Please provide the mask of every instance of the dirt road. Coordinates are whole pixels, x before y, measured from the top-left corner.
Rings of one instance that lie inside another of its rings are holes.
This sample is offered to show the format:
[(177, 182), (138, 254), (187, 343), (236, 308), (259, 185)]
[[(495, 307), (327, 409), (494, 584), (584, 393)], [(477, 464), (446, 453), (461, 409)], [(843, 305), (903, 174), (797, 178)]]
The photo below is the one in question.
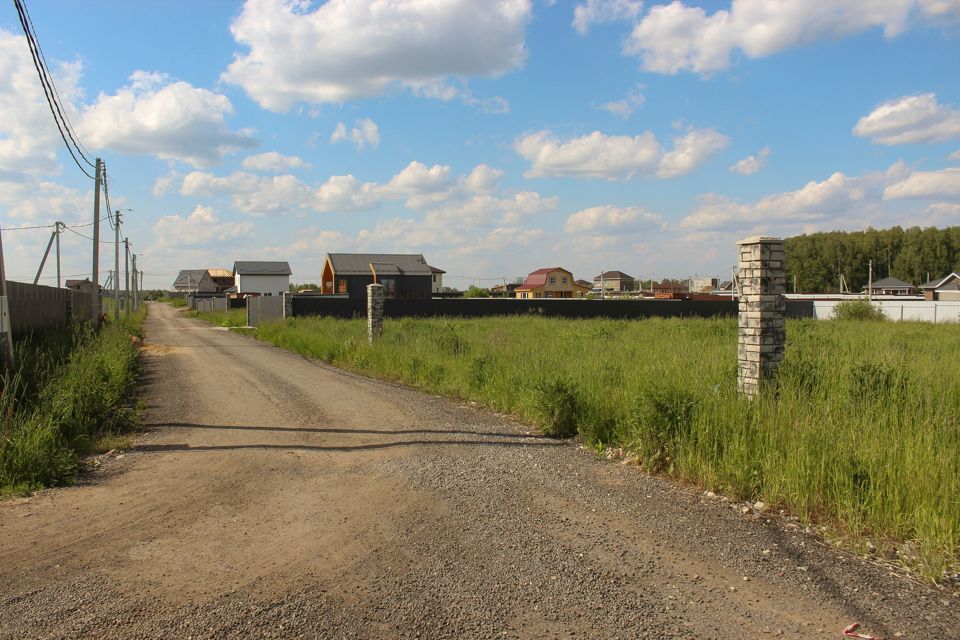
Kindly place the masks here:
[(142, 390), (150, 430), (132, 449), (77, 486), (0, 504), (0, 638), (378, 638), (413, 637), (744, 638), (771, 635), (792, 638), (839, 638), (842, 628), (855, 620), (884, 637), (958, 637), (957, 598), (897, 578), (868, 562), (832, 551), (779, 519), (743, 514), (718, 500), (639, 473), (636, 468), (600, 460), (573, 444), (534, 437), (522, 425), (458, 403), (349, 374), (182, 316), (167, 305), (150, 306)]

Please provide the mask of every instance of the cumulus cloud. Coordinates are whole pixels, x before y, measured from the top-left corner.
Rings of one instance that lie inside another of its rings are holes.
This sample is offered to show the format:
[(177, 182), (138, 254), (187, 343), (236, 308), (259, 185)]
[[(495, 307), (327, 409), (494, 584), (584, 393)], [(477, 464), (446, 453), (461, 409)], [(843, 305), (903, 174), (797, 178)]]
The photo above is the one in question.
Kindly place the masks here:
[(450, 79), (497, 76), (521, 67), (526, 59), (525, 29), (531, 14), (531, 0), (451, 0), (441, 3), (430, 0), (411, 0), (403, 3), (366, 0), (327, 2), (310, 11), (309, 4), (295, 0), (248, 0), (230, 27), (235, 40), (245, 47), (221, 76), (224, 81), (239, 85), (264, 108), (282, 113), (298, 103), (337, 103), (384, 94), (398, 87), (449, 95)]
[(271, 176), (261, 176), (244, 172), (235, 172), (222, 178), (206, 172), (193, 171), (184, 177), (180, 190), (182, 196), (229, 196), (235, 208), (245, 213), (256, 215), (288, 213), (298, 211), (309, 205), (312, 195), (310, 187), (291, 175)]
[(960, 109), (938, 103), (935, 93), (929, 93), (903, 97), (883, 103), (866, 116), (859, 120), (853, 130), (854, 135), (868, 138), (875, 143), (886, 145), (939, 142), (960, 137)]
[(492, 168), (484, 163), (476, 166), (472, 172), (466, 177), (465, 184), (468, 190), (477, 193), (489, 193), (495, 190), (500, 179), (504, 175), (502, 170)]
[(506, 197), (497, 197), (490, 195), (478, 195), (466, 201), (443, 206), (428, 213), (426, 220), (429, 225), (461, 230), (487, 226), (494, 224), (516, 225), (536, 214), (555, 209), (560, 200), (556, 197), (545, 197), (536, 192), (523, 191)]
[(883, 192), (884, 199), (916, 198), (941, 198), (960, 197), (960, 168), (948, 168), (936, 171), (913, 172), (905, 179), (890, 185)]
[(670, 74), (685, 71), (706, 74), (728, 68), (736, 51), (750, 58), (767, 57), (785, 49), (816, 41), (853, 35), (880, 27), (887, 38), (898, 36), (917, 20), (940, 21), (960, 18), (960, 4), (953, 0), (887, 0), (883, 2), (865, 2), (861, 0), (833, 0), (826, 2), (803, 0), (733, 0), (730, 8), (709, 14), (703, 9), (676, 0), (669, 4), (654, 6), (634, 28), (623, 47), (624, 54), (640, 56), (642, 67), (648, 71)]
[(608, 102), (602, 105), (603, 109), (624, 119), (628, 119), (633, 113), (637, 109), (643, 105), (646, 99), (642, 91), (645, 86), (641, 84), (624, 98), (620, 100)]
[(960, 150), (958, 150), (948, 155), (948, 160), (955, 161), (956, 161), (960, 160)]
[(598, 234), (611, 233), (634, 233), (648, 230), (665, 229), (667, 225), (661, 216), (638, 207), (619, 207), (607, 205), (587, 208), (570, 215), (566, 220), (565, 229), (570, 234), (594, 233)]
[(730, 172), (742, 175), (751, 175), (757, 173), (765, 167), (770, 153), (770, 147), (766, 146), (760, 150), (757, 154), (748, 156), (738, 161), (729, 167)]
[(0, 180), (0, 204), (7, 217), (25, 220), (83, 220), (88, 216), (92, 217), (90, 210), (90, 194), (52, 182), (43, 180), (17, 180)]
[(690, 172), (728, 145), (729, 138), (711, 129), (694, 129), (683, 135), (675, 138), (673, 147), (669, 152), (665, 152), (653, 133), (648, 131), (636, 136), (609, 136), (597, 131), (565, 142), (557, 140), (550, 131), (546, 130), (526, 135), (517, 140), (514, 145), (515, 152), (531, 162), (531, 169), (524, 174), (529, 177), (562, 176), (613, 180), (634, 178), (640, 176), (666, 178), (675, 177)]
[(152, 226), (158, 247), (171, 247), (194, 246), (228, 241), (249, 235), (252, 230), (252, 224), (248, 222), (232, 223), (221, 221), (212, 208), (199, 205), (188, 216), (175, 215), (163, 216)]
[(586, 34), (592, 24), (611, 22), (622, 20), (633, 20), (641, 13), (643, 6), (642, 0), (586, 0), (575, 7), (572, 25), (575, 30), (581, 34)]
[(373, 148), (379, 147), (380, 137), (378, 125), (370, 119), (362, 119), (355, 122), (356, 126), (348, 130), (346, 126), (343, 122), (338, 123), (330, 139), (331, 143), (342, 141), (350, 141), (359, 150), (368, 145)]
[(292, 169), (309, 168), (310, 165), (301, 158), (297, 156), (287, 156), (275, 151), (252, 155), (243, 159), (242, 167), (250, 171), (271, 172), (280, 172)]
[(152, 195), (158, 198), (162, 197), (172, 189), (177, 176), (173, 173), (166, 175), (157, 177), (152, 188)]
[(124, 153), (155, 156), (164, 159), (180, 160), (198, 167), (206, 167), (219, 163), (227, 153), (256, 146), (257, 142), (250, 130), (233, 131), (227, 126), (226, 118), (234, 113), (233, 106), (226, 96), (179, 81), (171, 81), (165, 74), (137, 71), (130, 76), (130, 83), (113, 95), (100, 94), (95, 103), (85, 109), (77, 125), (78, 134), (93, 148), (107, 148)]
[(311, 201), (311, 208), (315, 211), (321, 213), (339, 211), (343, 212), (368, 210), (378, 205), (382, 198), (380, 187), (375, 183), (364, 183), (351, 175), (344, 176), (332, 176), (316, 190), (315, 198)]

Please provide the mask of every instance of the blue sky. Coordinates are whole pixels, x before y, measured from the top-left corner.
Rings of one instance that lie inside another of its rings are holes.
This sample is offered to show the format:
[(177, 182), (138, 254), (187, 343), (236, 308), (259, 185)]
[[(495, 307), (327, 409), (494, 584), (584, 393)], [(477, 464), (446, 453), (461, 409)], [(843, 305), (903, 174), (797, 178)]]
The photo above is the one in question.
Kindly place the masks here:
[[(612, 268), (645, 278), (727, 274), (735, 260), (735, 241), (743, 237), (899, 225), (960, 225), (960, 0), (796, 1), (742, 0), (719, 2), (399, 0), (66, 3), (52, 0), (28, 0), (27, 7), (75, 129), (87, 149), (107, 162), (113, 206), (131, 208), (125, 229), (146, 272), (146, 287), (168, 287), (179, 268), (231, 267), (233, 260), (289, 260), (296, 281), (317, 281), (327, 251), (421, 252), (455, 284), (489, 284), (546, 266), (564, 266), (583, 279)], [(50, 117), (12, 5), (0, 7), (0, 220), (5, 228), (92, 220), (92, 185), (67, 156)], [(12, 279), (32, 280), (49, 234), (47, 229), (4, 231), (7, 272)], [(90, 242), (70, 232), (64, 236), (64, 274), (90, 273)]]

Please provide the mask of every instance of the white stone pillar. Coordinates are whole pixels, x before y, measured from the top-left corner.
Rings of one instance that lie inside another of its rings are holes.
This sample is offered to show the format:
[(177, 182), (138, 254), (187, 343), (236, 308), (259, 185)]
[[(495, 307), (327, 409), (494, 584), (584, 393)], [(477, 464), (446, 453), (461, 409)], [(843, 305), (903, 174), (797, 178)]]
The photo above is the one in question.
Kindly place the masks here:
[(286, 291), (282, 293), (283, 299), (283, 303), (282, 318), (286, 319), (293, 317), (293, 292)]
[(369, 284), (367, 288), (368, 331), (368, 338), (370, 345), (381, 336), (383, 331), (383, 311), (384, 299), (383, 286), (380, 284)]
[(783, 239), (758, 236), (739, 241), (739, 304), (738, 389), (744, 394), (753, 397), (764, 385), (775, 383), (776, 373), (784, 355), (786, 303), (785, 295), (786, 283), (784, 264), (785, 255)]

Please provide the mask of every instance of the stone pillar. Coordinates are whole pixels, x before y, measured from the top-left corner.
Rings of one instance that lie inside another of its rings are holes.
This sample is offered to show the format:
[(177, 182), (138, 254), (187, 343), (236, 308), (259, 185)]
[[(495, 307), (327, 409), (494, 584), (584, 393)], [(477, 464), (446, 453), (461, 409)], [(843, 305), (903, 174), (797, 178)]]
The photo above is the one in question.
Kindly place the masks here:
[(282, 293), (283, 300), (282, 319), (293, 318), (293, 293), (288, 291)]
[(777, 370), (783, 358), (785, 345), (786, 285), (784, 265), (784, 242), (779, 238), (755, 236), (739, 241), (739, 307), (738, 390), (748, 396), (755, 396), (761, 387), (774, 383)]
[(368, 339), (371, 344), (382, 335), (383, 329), (383, 311), (384, 299), (383, 286), (380, 284), (369, 284), (367, 288), (368, 331)]

